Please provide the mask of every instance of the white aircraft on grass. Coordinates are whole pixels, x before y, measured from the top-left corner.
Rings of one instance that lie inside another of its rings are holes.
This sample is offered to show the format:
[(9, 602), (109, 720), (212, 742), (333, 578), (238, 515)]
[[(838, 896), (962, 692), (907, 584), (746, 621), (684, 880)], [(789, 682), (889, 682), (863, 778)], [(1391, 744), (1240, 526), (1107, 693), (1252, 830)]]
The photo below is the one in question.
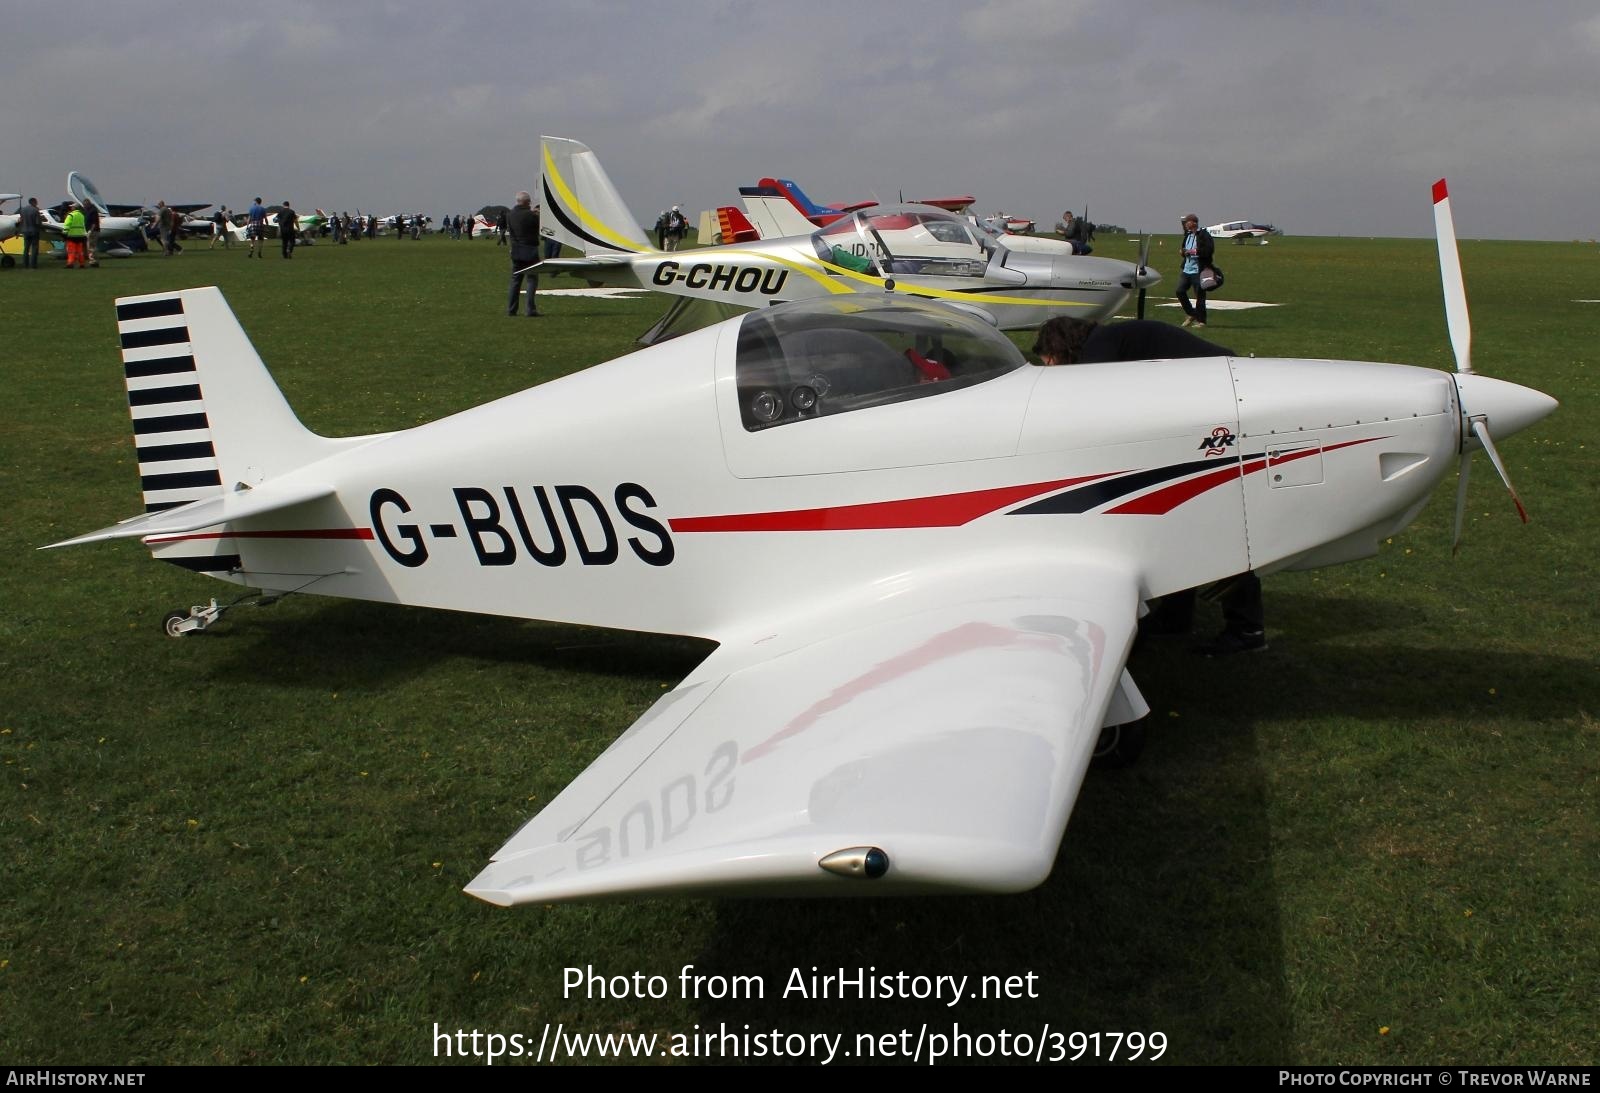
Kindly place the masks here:
[[(298, 592), (712, 638), (719, 647), (506, 844), (466, 890), (498, 905), (657, 892), (840, 894), (1025, 890), (1047, 877), (1090, 758), (1148, 710), (1125, 667), (1143, 601), (1242, 572), (1315, 567), (1366, 556), (1415, 517), (1460, 455), (1527, 427), (1556, 407), (1546, 394), (1470, 372), (1465, 304), (1441, 182), (1440, 249), (1458, 373), (1362, 362), (1224, 358), (1044, 368), (1029, 365), (1008, 338), (968, 312), (898, 293), (828, 295), (764, 309), (429, 424), (398, 432), (333, 440), (303, 429), (214, 287), (120, 299), (116, 308), (147, 515), (57, 545), (139, 537), (158, 559), (276, 595)], [(203, 628), (227, 609), (215, 602), (166, 619), (174, 636)]]
[[(730, 220), (754, 233), (756, 238), (775, 239), (813, 234), (816, 226), (788, 192), (778, 186), (740, 187), (741, 201), (745, 208), (743, 217), (732, 207), (719, 208), (716, 212), (725, 225)], [(1013, 233), (1010, 229), (1012, 224), (1033, 223), (1009, 218), (1004, 213), (982, 219), (964, 212), (957, 214), (971, 226), (989, 237), (992, 242), (1014, 253), (1044, 254), (1068, 258), (1075, 253), (1071, 242), (1045, 237)], [(854, 208), (846, 212), (831, 212), (827, 223), (848, 217)], [(1159, 274), (1142, 282), (1145, 288), (1159, 280)]]
[[(651, 289), (717, 308), (720, 315), (785, 301), (834, 295), (881, 294), (886, 288), (960, 305), (1005, 329), (1029, 329), (1054, 315), (1069, 314), (1088, 319), (1111, 317), (1136, 290), (1158, 283), (1160, 275), (1142, 265), (1105, 259), (1021, 253), (1007, 249), (954, 213), (924, 205), (873, 206), (852, 211), (822, 227), (787, 237), (668, 253), (652, 248), (591, 150), (577, 141), (544, 136), (541, 140), (543, 201), (541, 233), (577, 250), (584, 257), (546, 260), (538, 265), (541, 271), (573, 274), (596, 284)], [(705, 316), (684, 303), (645, 337), (648, 342), (688, 328)]]
[(1247, 220), (1236, 220), (1208, 226), (1205, 230), (1216, 239), (1251, 239), (1273, 235), (1282, 235), (1281, 230), (1270, 224), (1260, 224)]

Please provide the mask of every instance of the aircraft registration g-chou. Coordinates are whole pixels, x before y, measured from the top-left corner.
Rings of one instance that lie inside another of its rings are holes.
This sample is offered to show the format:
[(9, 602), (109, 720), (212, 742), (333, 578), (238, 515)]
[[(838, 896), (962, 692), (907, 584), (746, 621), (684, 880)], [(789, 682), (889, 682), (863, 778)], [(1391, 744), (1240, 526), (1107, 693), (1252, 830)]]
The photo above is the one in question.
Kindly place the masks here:
[[(160, 560), (277, 596), (295, 592), (711, 638), (718, 647), (504, 845), (466, 891), (502, 905), (658, 892), (856, 894), (1027, 890), (1048, 876), (1090, 758), (1148, 710), (1125, 666), (1144, 601), (1243, 572), (1313, 568), (1371, 555), (1418, 514), (1455, 460), (1508, 435), (1553, 411), (1548, 395), (1470, 371), (1465, 303), (1442, 182), (1435, 188), (1447, 309), (1459, 372), (1347, 361), (1211, 358), (1038, 368), (987, 322), (946, 304), (896, 293), (825, 295), (763, 309), (428, 424), (389, 434), (325, 439), (301, 426), (214, 287), (120, 299), (118, 323), (146, 514), (58, 545), (137, 537)], [(216, 601), (166, 617), (173, 636), (205, 628), (227, 608)]]
[(538, 264), (539, 271), (574, 274), (596, 284), (654, 290), (680, 297), (682, 302), (640, 340), (649, 343), (702, 324), (709, 311), (721, 319), (738, 311), (807, 298), (881, 293), (887, 289), (957, 304), (1006, 330), (1034, 328), (1053, 315), (1067, 314), (1091, 320), (1110, 317), (1137, 291), (1159, 282), (1160, 276), (1141, 264), (1009, 250), (956, 214), (922, 205), (874, 206), (855, 210), (805, 234), (670, 253), (652, 248), (591, 150), (577, 141), (544, 136), (541, 140), (543, 208), (540, 233), (578, 251), (584, 257), (550, 259)]

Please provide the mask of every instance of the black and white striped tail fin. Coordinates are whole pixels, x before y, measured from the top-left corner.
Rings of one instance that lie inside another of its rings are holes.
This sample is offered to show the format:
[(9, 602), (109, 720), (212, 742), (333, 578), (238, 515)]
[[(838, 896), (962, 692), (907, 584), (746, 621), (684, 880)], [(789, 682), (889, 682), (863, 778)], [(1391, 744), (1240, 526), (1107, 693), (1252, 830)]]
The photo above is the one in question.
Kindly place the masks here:
[(156, 511), (222, 494), (221, 476), (180, 294), (117, 303), (118, 326), (145, 511)]
[[(325, 454), (329, 442), (302, 427), (216, 288), (203, 288), (117, 300), (117, 319), (142, 491), (147, 513), (222, 496), (226, 491), (255, 487), (273, 475), (299, 467)], [(192, 538), (180, 542), (150, 545), (155, 556), (195, 570), (218, 572), (239, 568), (239, 559), (230, 539)]]

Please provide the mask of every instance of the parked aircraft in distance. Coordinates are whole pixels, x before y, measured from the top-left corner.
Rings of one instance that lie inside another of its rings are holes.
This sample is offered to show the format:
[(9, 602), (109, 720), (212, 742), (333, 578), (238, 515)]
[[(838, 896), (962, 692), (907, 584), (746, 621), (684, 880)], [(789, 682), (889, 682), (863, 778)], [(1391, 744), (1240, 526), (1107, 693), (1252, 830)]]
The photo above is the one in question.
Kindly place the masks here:
[(874, 206), (856, 210), (806, 234), (676, 252), (654, 250), (591, 150), (577, 141), (544, 136), (541, 141), (543, 200), (542, 234), (577, 250), (583, 257), (546, 260), (538, 267), (545, 272), (574, 274), (593, 283), (660, 291), (685, 300), (644, 337), (652, 342), (704, 323), (706, 310), (721, 319), (733, 311), (818, 296), (896, 291), (956, 303), (1005, 329), (1032, 329), (1054, 314), (1073, 314), (1090, 320), (1111, 316), (1138, 290), (1159, 282), (1160, 275), (1141, 265), (1107, 259), (1016, 252), (1005, 247), (957, 214), (923, 205)]
[(1209, 226), (1205, 230), (1216, 239), (1232, 239), (1236, 238), (1249, 239), (1282, 234), (1275, 226), (1268, 224), (1260, 224), (1245, 220), (1237, 220)]

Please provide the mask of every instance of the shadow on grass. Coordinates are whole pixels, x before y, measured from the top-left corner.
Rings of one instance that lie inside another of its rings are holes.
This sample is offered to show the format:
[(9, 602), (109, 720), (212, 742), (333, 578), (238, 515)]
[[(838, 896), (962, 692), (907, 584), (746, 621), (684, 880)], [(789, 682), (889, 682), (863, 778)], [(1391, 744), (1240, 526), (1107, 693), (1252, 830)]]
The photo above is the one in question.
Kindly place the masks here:
[[(1247, 721), (1308, 713), (1381, 718), (1475, 716), (1491, 704), (1498, 714), (1536, 719), (1569, 716), (1592, 669), (1585, 660), (1552, 650), (1541, 657), (1496, 650), (1467, 630), (1447, 649), (1398, 634), (1395, 604), (1372, 598), (1289, 593), (1269, 596), (1270, 649), (1266, 653), (1216, 661), (1193, 656), (1186, 638), (1159, 639), (1139, 649), (1129, 666), (1153, 707)], [(698, 639), (366, 603), (302, 601), (290, 608), (240, 609), (197, 639), (229, 648), (215, 669), (224, 677), (315, 689), (339, 685), (381, 687), (449, 658), (472, 658), (494, 663), (531, 665), (550, 670), (675, 681), (689, 674), (716, 646)]]
[[(701, 1029), (752, 1027), (806, 1033), (845, 1033), (845, 1050), (855, 1050), (857, 1033), (876, 1038), (911, 1030), (907, 1050), (921, 1032), (1032, 1035), (1034, 1052), (1045, 1033), (1161, 1031), (1168, 1037), (1167, 1062), (1264, 1063), (1290, 1057), (1292, 1038), (1263, 779), (1248, 724), (1211, 739), (1203, 760), (1215, 777), (1191, 780), (1181, 754), (1155, 752), (1136, 770), (1091, 772), (1081, 792), (1052, 875), (1042, 887), (1020, 895), (863, 901), (725, 901), (717, 904), (716, 927), (695, 968), (708, 975), (760, 975), (768, 990), (763, 1002), (707, 1001), (700, 1004)], [(967, 996), (959, 1003), (811, 997), (811, 975), (966, 975)], [(1019, 998), (978, 997), (985, 976), (1013, 977)], [(1078, 1049), (1047, 1037), (1043, 1058), (1066, 1062)], [(980, 1062), (981, 1041), (947, 1061)], [(784, 997), (785, 986), (808, 988)]]

